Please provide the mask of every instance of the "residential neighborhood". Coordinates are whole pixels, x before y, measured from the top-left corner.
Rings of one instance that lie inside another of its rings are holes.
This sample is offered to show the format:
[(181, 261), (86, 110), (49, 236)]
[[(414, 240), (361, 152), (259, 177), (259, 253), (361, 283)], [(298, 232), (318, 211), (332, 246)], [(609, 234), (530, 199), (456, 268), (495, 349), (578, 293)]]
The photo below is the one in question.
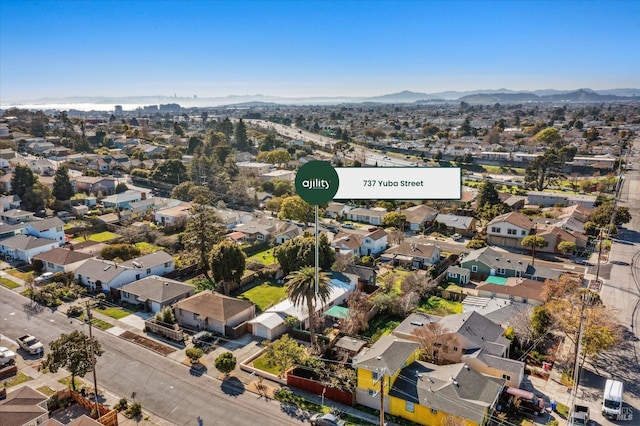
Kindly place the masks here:
[[(618, 273), (635, 283), (636, 256), (620, 254), (635, 247), (636, 215), (633, 159), (638, 152), (637, 102), (619, 102), (605, 109), (591, 104), (489, 105), (461, 102), (419, 106), (267, 107), (197, 109), (177, 107), (167, 112), (130, 111), (37, 113), (16, 108), (3, 111), (0, 159), (4, 181), (0, 217), (1, 291), (30, 304), (29, 323), (46, 314), (58, 317), (28, 331), (46, 343), (43, 358), (21, 357), (0, 371), (5, 381), (25, 374), (26, 386), (9, 386), (0, 413), (21, 412), (25, 417), (7, 424), (54, 424), (53, 399), (67, 398), (77, 406), (91, 405), (91, 368), (77, 375), (82, 393), (51, 379), (70, 365), (58, 367), (54, 351), (77, 331), (86, 345), (95, 340), (97, 385), (125, 400), (119, 414), (115, 402), (101, 406), (91, 420), (110, 425), (140, 400), (149, 416), (179, 425), (178, 418), (149, 403), (151, 391), (142, 388), (123, 393), (111, 363), (124, 361), (133, 350), (160, 357), (164, 370), (215, 381), (224, 395), (230, 383), (296, 411), (282, 425), (309, 419), (333, 409), (347, 424), (375, 424), (383, 416), (389, 424), (456, 425), (560, 424), (578, 398), (601, 393), (596, 384), (600, 377), (624, 379), (629, 397), (623, 405), (637, 415), (637, 383), (618, 373), (603, 373), (602, 366), (630, 342), (632, 329), (613, 293)], [(395, 200), (336, 199), (318, 206), (317, 245), (314, 209), (296, 193), (296, 172), (309, 162), (324, 162), (335, 167), (410, 168), (460, 168), (461, 198), (453, 200), (404, 200), (401, 191)], [(14, 324), (2, 330), (0, 345), (21, 355), (14, 341), (25, 328)], [(32, 375), (49, 384), (31, 388)], [(16, 309), (3, 301), (2, 315)]]

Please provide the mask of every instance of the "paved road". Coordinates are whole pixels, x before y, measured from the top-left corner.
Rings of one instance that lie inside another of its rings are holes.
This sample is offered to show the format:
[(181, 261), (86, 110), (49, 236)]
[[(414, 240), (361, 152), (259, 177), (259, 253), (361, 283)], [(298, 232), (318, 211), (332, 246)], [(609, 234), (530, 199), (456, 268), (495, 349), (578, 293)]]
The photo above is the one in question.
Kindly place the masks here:
[[(632, 410), (633, 420), (625, 424), (640, 424), (640, 173), (636, 170), (625, 173), (625, 180), (620, 194), (619, 205), (628, 207), (632, 216), (632, 221), (624, 226), (612, 245), (608, 275), (600, 275), (606, 279), (600, 294), (603, 303), (615, 312), (624, 330), (624, 340), (621, 345), (603, 355), (593, 364), (587, 363), (581, 377), (580, 388), (577, 396), (579, 401), (591, 403), (592, 419), (600, 425), (621, 424), (603, 418), (600, 409), (605, 380), (610, 377), (623, 381), (625, 385), (624, 406)], [(635, 143), (635, 152), (640, 152), (640, 138)], [(640, 158), (636, 156), (630, 159), (635, 164), (640, 164)], [(593, 267), (589, 270), (593, 274)]]
[[(98, 385), (113, 393), (130, 399), (132, 393), (136, 391), (136, 400), (140, 402), (145, 410), (178, 425), (197, 425), (197, 415), (202, 417), (205, 425), (232, 425), (242, 426), (251, 424), (270, 425), (300, 425), (303, 421), (288, 416), (282, 411), (279, 403), (258, 399), (258, 395), (230, 386), (221, 386), (221, 382), (206, 375), (201, 376), (191, 375), (188, 367), (159, 355), (100, 330), (94, 330), (95, 335), (101, 343), (105, 352), (99, 359), (97, 366)], [(26, 332), (36, 335), (48, 348), (48, 343), (63, 333), (87, 327), (76, 320), (70, 320), (64, 315), (45, 309), (36, 312), (30, 311), (27, 299), (5, 288), (0, 286), (0, 333), (13, 339)]]

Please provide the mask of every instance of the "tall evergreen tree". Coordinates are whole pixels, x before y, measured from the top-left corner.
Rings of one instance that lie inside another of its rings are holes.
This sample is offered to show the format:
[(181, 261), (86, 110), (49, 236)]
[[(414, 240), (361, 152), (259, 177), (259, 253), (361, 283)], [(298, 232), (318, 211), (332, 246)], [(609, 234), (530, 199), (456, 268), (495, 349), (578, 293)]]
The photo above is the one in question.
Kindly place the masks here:
[(221, 237), (218, 218), (213, 209), (204, 204), (206, 200), (199, 199), (195, 200), (191, 209), (192, 216), (187, 223), (182, 239), (185, 249), (185, 254), (194, 262), (204, 269), (204, 273), (207, 279), (211, 280), (208, 272), (209, 268), (209, 256), (214, 245), (218, 243)]
[(26, 165), (18, 164), (15, 168), (12, 175), (11, 180), (11, 193), (18, 196), (22, 199), (24, 199), (25, 195), (33, 186), (37, 180), (37, 176), (34, 175), (30, 168)]
[(70, 181), (69, 176), (69, 169), (67, 165), (63, 163), (56, 171), (54, 178), (52, 195), (59, 201), (68, 201), (74, 194), (73, 187)]
[(246, 256), (238, 244), (227, 240), (224, 240), (214, 246), (210, 255), (210, 266), (214, 280), (222, 285), (224, 295), (229, 295), (232, 283), (239, 283), (245, 270), (246, 260)]
[(237, 150), (242, 151), (249, 149), (249, 142), (247, 137), (246, 126), (241, 118), (236, 124), (235, 129), (235, 145)]
[(234, 128), (233, 124), (229, 118), (227, 116), (220, 124), (220, 130), (225, 136), (225, 140), (228, 144), (229, 143), (233, 134)]

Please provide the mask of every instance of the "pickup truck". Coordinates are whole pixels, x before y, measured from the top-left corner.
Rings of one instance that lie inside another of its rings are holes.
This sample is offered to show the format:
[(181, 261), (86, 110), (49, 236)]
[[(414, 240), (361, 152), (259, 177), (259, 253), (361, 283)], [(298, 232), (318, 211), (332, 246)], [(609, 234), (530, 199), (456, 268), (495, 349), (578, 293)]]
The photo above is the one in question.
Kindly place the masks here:
[(23, 335), (16, 340), (19, 346), (30, 354), (38, 354), (44, 352), (44, 345), (37, 339), (31, 335)]
[(568, 424), (571, 426), (589, 426), (589, 407), (580, 405), (574, 405), (572, 412), (570, 416)]
[(11, 364), (15, 362), (16, 354), (16, 353), (5, 347), (0, 347), (0, 367)]

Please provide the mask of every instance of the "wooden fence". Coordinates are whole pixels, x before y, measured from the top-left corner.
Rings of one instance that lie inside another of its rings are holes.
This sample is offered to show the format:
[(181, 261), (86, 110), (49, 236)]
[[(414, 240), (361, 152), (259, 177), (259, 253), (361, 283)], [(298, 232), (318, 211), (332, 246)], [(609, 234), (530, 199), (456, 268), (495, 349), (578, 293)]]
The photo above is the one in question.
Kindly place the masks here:
[(61, 402), (72, 400), (90, 413), (95, 413), (97, 409), (97, 412), (100, 417), (96, 420), (104, 426), (118, 426), (117, 411), (98, 403), (98, 404), (84, 397), (79, 393), (68, 388), (63, 390), (59, 391), (50, 398), (47, 404), (50, 410), (60, 407)]
[(355, 394), (344, 390), (324, 385), (320, 382), (313, 380), (309, 375), (307, 371), (296, 368), (286, 373), (287, 385), (298, 388), (319, 396), (324, 395), (325, 398), (350, 406), (355, 405)]
[(145, 320), (145, 329), (147, 332), (151, 332), (175, 341), (180, 342), (184, 342), (186, 338), (183, 329), (177, 329), (172, 328), (156, 323), (151, 320)]

